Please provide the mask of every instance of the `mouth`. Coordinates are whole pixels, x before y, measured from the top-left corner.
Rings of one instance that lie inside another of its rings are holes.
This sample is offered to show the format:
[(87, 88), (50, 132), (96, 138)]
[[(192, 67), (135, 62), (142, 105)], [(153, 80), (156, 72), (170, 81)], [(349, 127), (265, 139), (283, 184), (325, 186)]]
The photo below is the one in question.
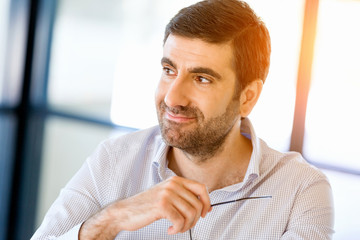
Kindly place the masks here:
[(196, 117), (188, 116), (180, 114), (176, 114), (168, 111), (165, 111), (165, 119), (178, 123), (189, 123), (193, 121), (195, 121)]

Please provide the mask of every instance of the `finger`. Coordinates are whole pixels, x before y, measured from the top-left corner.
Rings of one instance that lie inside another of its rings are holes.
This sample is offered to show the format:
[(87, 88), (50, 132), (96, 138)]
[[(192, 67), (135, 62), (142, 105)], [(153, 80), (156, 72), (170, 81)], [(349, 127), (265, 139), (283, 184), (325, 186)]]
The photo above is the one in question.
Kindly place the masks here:
[[(175, 182), (170, 182), (163, 186), (158, 195), (158, 200), (156, 205), (157, 213), (160, 214), (160, 218), (165, 218), (169, 220), (173, 224), (172, 228), (169, 228), (169, 234), (173, 234), (184, 231), (192, 225), (197, 214), (201, 210), (196, 210), (196, 208), (190, 204), (187, 200), (182, 197), (182, 195), (193, 195), (193, 198), (197, 199), (191, 192), (187, 190), (182, 186)], [(201, 205), (200, 200), (197, 205)]]
[(188, 230), (194, 226), (200, 217), (202, 208), (202, 203), (196, 198), (191, 200), (193, 201), (191, 202), (181, 197), (184, 195), (180, 195), (180, 197), (174, 199), (174, 205), (177, 210), (183, 216), (185, 221), (184, 222), (182, 229), (180, 229), (180, 232), (184, 232)]
[[(179, 204), (179, 209), (183, 214), (187, 221), (186, 222), (185, 227), (188, 228), (187, 222), (188, 223), (189, 223), (191, 227), (195, 226), (196, 223), (200, 217), (202, 213), (203, 209), (203, 203), (197, 195), (190, 191), (185, 187), (184, 186), (180, 186), (176, 191), (183, 200), (186, 202), (182, 205)], [(180, 207), (181, 205), (183, 207), (181, 209)]]
[[(160, 194), (161, 195), (158, 207), (159, 211), (163, 214), (162, 218), (166, 218), (173, 223), (175, 229), (171, 230), (178, 232), (183, 232), (187, 230), (196, 223), (200, 216), (202, 208), (202, 204), (200, 200), (191, 192), (176, 183), (171, 183), (171, 189), (167, 186), (168, 189), (164, 188)], [(183, 217), (179, 220), (179, 213)], [(176, 212), (175, 214), (174, 209)]]
[(168, 234), (175, 234), (181, 232), (181, 231), (184, 227), (185, 222), (185, 218), (179, 211), (179, 210), (172, 205), (169, 205), (168, 207), (164, 209), (165, 215), (164, 217), (170, 221), (173, 225), (168, 229)]
[(185, 179), (183, 179), (182, 182), (184, 187), (190, 191), (198, 197), (198, 198), (202, 203), (202, 209), (201, 216), (204, 217), (205, 217), (208, 212), (209, 212), (211, 208), (211, 204), (209, 194), (205, 185), (191, 180)]
[(184, 229), (181, 231), (186, 231), (190, 228), (194, 227), (197, 222), (199, 219), (202, 213), (203, 208), (203, 204), (200, 200), (198, 196), (194, 195), (194, 193), (184, 188), (181, 188), (180, 192), (181, 192), (180, 196), (184, 202), (183, 204), (176, 205), (180, 208), (179, 211), (181, 211), (185, 217), (185, 222)]
[(164, 184), (162, 194), (166, 201), (170, 202), (184, 218), (185, 220), (183, 227), (180, 231), (183, 232), (194, 226), (200, 217), (203, 209), (203, 204), (200, 200), (198, 196), (189, 190), (184, 186), (183, 179), (179, 177), (175, 177), (170, 179)]
[(208, 212), (209, 212), (211, 207), (209, 195), (206, 186), (197, 182), (183, 178), (179, 177), (174, 177), (169, 180), (169, 185), (171, 185), (172, 189), (176, 189), (182, 197), (186, 200), (198, 210), (200, 210), (198, 217), (199, 219), (200, 215), (204, 218)]

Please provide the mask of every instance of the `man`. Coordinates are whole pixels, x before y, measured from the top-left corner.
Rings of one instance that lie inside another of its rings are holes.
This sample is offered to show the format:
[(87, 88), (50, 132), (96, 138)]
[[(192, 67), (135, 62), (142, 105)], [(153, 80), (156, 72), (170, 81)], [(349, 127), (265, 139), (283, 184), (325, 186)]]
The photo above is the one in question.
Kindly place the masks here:
[(258, 99), (268, 72), (270, 55), (270, 37), (264, 24), (246, 3), (235, 0), (210, 0), (201, 2), (181, 10), (167, 25), (164, 40), (162, 64), (163, 71), (156, 93), (156, 102), (159, 126), (137, 132), (124, 136), (104, 141), (63, 190), (47, 214), (41, 226), (31, 239), (231, 239), (330, 239), (333, 232), (333, 211), (331, 191), (328, 181), (320, 171), (306, 163), (298, 153), (281, 153), (271, 149), (255, 135), (248, 116)]

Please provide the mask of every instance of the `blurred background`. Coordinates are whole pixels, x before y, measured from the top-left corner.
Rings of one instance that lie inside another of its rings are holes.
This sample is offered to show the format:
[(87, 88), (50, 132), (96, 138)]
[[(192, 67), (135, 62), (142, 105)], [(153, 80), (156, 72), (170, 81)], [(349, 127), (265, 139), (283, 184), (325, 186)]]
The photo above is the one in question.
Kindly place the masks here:
[[(190, 0), (0, 0), (0, 239), (29, 239), (62, 188), (102, 140), (157, 124), (153, 97), (161, 72), (162, 39), (165, 25), (179, 9), (198, 1)], [(274, 148), (283, 151), (297, 151), (302, 153), (307, 160), (322, 170), (328, 177), (332, 185), (335, 208), (335, 239), (360, 239), (360, 207), (360, 149), (359, 145), (360, 123), (360, 0), (248, 0), (249, 4), (268, 26), (272, 40), (272, 53), (270, 71), (258, 104), (250, 116), (258, 135)]]

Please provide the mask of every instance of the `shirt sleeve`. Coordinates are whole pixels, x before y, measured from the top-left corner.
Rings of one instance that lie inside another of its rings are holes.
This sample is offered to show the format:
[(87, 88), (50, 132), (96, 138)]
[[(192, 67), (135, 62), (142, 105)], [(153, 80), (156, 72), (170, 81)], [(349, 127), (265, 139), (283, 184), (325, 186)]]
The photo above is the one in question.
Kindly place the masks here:
[(78, 240), (79, 231), (82, 224), (78, 224), (66, 233), (62, 235), (61, 236), (56, 238), (56, 240)]
[(80, 169), (69, 182), (61, 191), (59, 195), (46, 214), (41, 225), (30, 240), (58, 239), (77, 240), (78, 238), (78, 233), (82, 223), (88, 219), (102, 208), (101, 204), (103, 195), (106, 190), (106, 186), (110, 185), (111, 172), (108, 170), (111, 169), (109, 156), (106, 148), (102, 145), (100, 145), (92, 156), (88, 158)]
[(331, 188), (329, 182), (324, 175), (322, 178), (315, 181), (299, 192), (292, 209), (287, 228), (280, 240), (299, 239), (314, 239), (312, 240), (332, 239), (334, 222), (333, 198)]

